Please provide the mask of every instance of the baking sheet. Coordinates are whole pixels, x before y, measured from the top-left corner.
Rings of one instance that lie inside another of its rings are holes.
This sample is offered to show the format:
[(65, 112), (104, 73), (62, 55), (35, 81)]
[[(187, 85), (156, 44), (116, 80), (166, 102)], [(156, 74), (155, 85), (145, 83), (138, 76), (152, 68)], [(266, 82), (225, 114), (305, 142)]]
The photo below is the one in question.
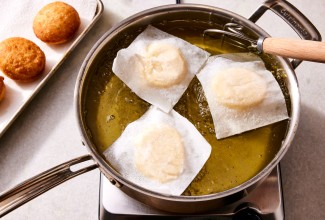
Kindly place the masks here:
[[(44, 52), (46, 56), (47, 62), (51, 62), (51, 56), (56, 56), (60, 56), (59, 60), (52, 65), (47, 65), (43, 73), (42, 77), (35, 81), (30, 83), (18, 83), (12, 80), (5, 75), (0, 71), (0, 75), (5, 77), (6, 92), (5, 97), (0, 104), (0, 138), (4, 133), (32, 99), (41, 89), (64, 61), (78, 44), (82, 39), (89, 31), (98, 20), (103, 12), (103, 5), (101, 0), (96, 0), (96, 10), (93, 19), (87, 24), (82, 24), (77, 35), (71, 43), (61, 45), (53, 46), (47, 46), (51, 51), (51, 55), (49, 57), (46, 48), (44, 51), (41, 44), (32, 39), (31, 40), (41, 47)], [(8, 30), (11, 34), (13, 33), (17, 36), (25, 37), (17, 30)], [(34, 4), (39, 4), (39, 2), (33, 1)], [(0, 21), (0, 26), (3, 22), (5, 21)], [(42, 6), (38, 8), (41, 9)], [(32, 23), (30, 26), (32, 27)]]

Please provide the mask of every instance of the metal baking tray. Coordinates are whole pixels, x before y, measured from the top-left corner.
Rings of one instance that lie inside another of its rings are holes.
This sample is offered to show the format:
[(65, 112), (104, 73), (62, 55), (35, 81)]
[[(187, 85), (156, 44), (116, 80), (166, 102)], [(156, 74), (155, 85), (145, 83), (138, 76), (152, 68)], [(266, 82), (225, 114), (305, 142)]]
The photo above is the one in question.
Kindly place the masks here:
[[(46, 75), (33, 89), (32, 87), (33, 90), (30, 96), (22, 103), (16, 108), (12, 111), (8, 112), (6, 116), (5, 117), (0, 115), (0, 138), (10, 126), (13, 122), (24, 109), (47, 82), (50, 78), (57, 70), (70, 54), (73, 50), (90, 30), (99, 19), (103, 12), (104, 8), (103, 4), (101, 0), (95, 0), (97, 1), (97, 5), (94, 17), (91, 21), (86, 27), (73, 42), (70, 46), (65, 52), (63, 58), (58, 61)], [(1, 124), (1, 120), (5, 120), (3, 124)]]

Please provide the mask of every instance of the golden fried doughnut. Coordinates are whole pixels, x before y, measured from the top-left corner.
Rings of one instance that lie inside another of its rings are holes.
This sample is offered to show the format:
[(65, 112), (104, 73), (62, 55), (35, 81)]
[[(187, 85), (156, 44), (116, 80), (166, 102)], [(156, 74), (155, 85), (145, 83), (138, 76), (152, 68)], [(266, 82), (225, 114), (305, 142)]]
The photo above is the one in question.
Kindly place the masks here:
[(65, 3), (61, 2), (54, 2), (44, 6), (37, 14), (34, 19), (33, 25), (33, 29), (36, 36), (41, 40), (46, 43), (51, 44), (58, 44), (65, 43), (73, 37), (77, 31), (80, 25), (80, 18), (78, 12), (71, 6)]
[(0, 42), (0, 70), (9, 77), (14, 80), (24, 82), (29, 82), (34, 80), (38, 78), (42, 73), (44, 69), (46, 60), (44, 52), (33, 42), (24, 38), (16, 37), (12, 37)]
[(0, 76), (0, 102), (3, 100), (5, 93), (6, 90), (4, 82), (4, 77)]

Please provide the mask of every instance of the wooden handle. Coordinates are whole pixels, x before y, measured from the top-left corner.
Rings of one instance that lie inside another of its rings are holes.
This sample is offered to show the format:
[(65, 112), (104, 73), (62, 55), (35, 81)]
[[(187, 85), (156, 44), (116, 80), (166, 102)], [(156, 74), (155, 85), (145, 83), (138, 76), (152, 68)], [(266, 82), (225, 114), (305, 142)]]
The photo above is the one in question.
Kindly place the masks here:
[(263, 51), (266, 53), (277, 55), (289, 58), (293, 58), (297, 59), (325, 63), (325, 43), (316, 41), (304, 40), (291, 39), (275, 38), (266, 38), (263, 43)]

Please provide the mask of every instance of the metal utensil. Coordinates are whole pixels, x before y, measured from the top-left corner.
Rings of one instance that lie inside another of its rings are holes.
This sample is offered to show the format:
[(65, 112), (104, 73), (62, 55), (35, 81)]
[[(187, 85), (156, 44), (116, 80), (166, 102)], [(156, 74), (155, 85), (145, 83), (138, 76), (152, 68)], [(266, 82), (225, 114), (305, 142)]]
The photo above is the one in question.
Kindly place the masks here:
[(232, 31), (228, 31), (216, 29), (208, 29), (204, 31), (204, 34), (208, 34), (214, 33), (226, 35), (238, 38), (247, 41), (251, 43), (251, 47), (256, 48), (258, 52), (262, 52), (270, 54), (277, 55), (284, 57), (297, 59), (325, 63), (325, 42), (322, 42), (309, 40), (289, 39), (283, 38), (261, 37), (256, 40), (246, 36), (239, 31), (235, 31), (236, 27), (230, 30)]

